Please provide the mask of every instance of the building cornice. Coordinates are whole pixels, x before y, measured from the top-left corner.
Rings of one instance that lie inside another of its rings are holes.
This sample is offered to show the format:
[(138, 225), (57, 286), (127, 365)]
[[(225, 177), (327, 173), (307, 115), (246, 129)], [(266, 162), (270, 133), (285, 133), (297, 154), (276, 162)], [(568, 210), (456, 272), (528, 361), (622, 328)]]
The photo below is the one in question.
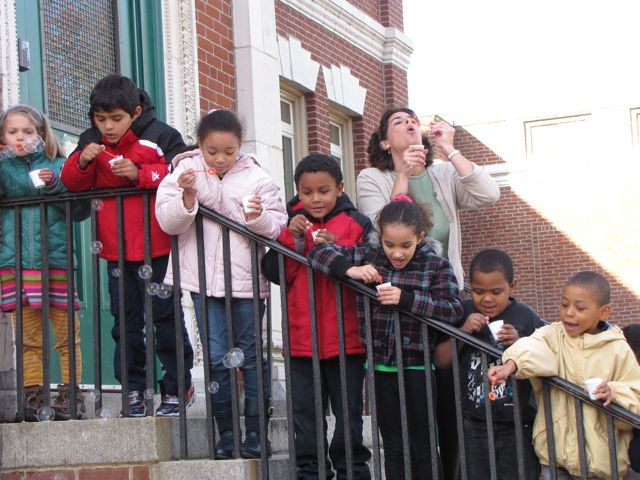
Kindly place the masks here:
[(385, 27), (345, 0), (277, 0), (284, 4), (296, 10), (306, 17), (347, 41), (374, 58), (381, 63), (392, 64), (406, 71), (408, 69), (410, 56), (413, 51), (412, 41), (403, 32), (393, 27)]

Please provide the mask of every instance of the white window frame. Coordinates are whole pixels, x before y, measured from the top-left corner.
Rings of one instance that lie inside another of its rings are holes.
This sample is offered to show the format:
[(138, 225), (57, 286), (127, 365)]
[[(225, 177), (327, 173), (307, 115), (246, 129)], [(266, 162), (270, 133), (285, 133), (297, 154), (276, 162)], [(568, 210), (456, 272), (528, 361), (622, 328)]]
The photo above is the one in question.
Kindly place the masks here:
[[(355, 171), (354, 158), (353, 135), (353, 122), (351, 118), (343, 113), (336, 110), (331, 110), (329, 114), (329, 124), (337, 126), (340, 130), (340, 139), (341, 145), (338, 147), (330, 142), (330, 155), (340, 158), (342, 171), (344, 179), (344, 190), (355, 204)], [(329, 138), (331, 138), (330, 131)]]
[[(296, 165), (308, 153), (308, 147), (306, 123), (306, 106), (305, 97), (299, 92), (291, 88), (281, 84), (281, 90), (280, 101), (289, 105), (291, 116), (291, 123), (289, 124), (281, 121), (281, 137), (286, 137), (290, 139), (292, 144), (292, 161), (291, 165), (283, 165), (284, 171), (289, 167), (291, 168), (291, 181), (287, 183), (287, 176), (283, 173), (283, 179), (284, 191), (287, 202), (296, 192), (295, 185), (293, 181), (293, 175)], [(283, 162), (284, 160), (284, 151), (283, 153)]]

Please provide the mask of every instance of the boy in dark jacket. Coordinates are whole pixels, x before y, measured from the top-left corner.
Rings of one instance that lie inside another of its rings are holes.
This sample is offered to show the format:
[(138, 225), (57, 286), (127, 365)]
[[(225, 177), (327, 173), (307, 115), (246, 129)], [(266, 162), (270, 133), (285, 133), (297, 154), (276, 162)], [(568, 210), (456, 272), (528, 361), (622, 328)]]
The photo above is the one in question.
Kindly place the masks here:
[[(154, 106), (146, 92), (138, 88), (129, 78), (114, 74), (101, 79), (91, 92), (89, 116), (93, 126), (81, 134), (77, 148), (66, 161), (61, 173), (61, 180), (70, 191), (133, 188), (154, 191), (169, 171), (171, 159), (185, 147), (179, 132), (156, 118)], [(150, 249), (151, 265), (144, 265), (144, 203), (148, 200), (142, 195), (125, 196), (123, 200), (124, 268), (122, 273), (118, 266), (118, 233), (116, 199), (112, 197), (94, 201), (94, 206), (99, 210), (97, 220), (100, 257), (108, 261), (109, 287), (112, 314), (115, 321), (111, 332), (116, 344), (114, 356), (115, 376), (121, 382), (120, 347), (120, 322), (125, 321), (128, 381), (129, 405), (124, 415), (139, 417), (147, 415), (143, 393), (146, 383), (146, 353), (144, 328), (146, 282), (162, 284), (165, 276), (170, 250), (170, 237), (161, 230), (155, 217), (155, 193), (149, 197)], [(153, 321), (155, 326), (156, 349), (164, 370), (161, 386), (162, 399), (155, 415), (176, 417), (179, 413), (174, 302), (172, 295), (152, 296)], [(193, 353), (186, 330), (183, 325), (183, 339), (185, 374), (185, 402), (188, 407), (195, 399), (190, 372), (193, 362)], [(119, 276), (124, 276), (123, 298), (120, 299)], [(125, 307), (125, 319), (119, 318), (119, 306), (122, 301)]]
[[(528, 336), (545, 324), (531, 308), (510, 296), (515, 284), (512, 260), (505, 252), (495, 249), (488, 249), (479, 252), (471, 262), (470, 271), (471, 299), (463, 301), (463, 315), (464, 323), (460, 329), (488, 343), (502, 347), (510, 346), (520, 337)], [(488, 395), (483, 386), (483, 378), (486, 372), (482, 371), (480, 351), (470, 346), (465, 346), (460, 342), (461, 347), (459, 357), (462, 394), (462, 412), (464, 419), (465, 442), (468, 479), (490, 479), (489, 456), (485, 404), (488, 400)], [(510, 380), (494, 390), (495, 398), (491, 404), (498, 479), (518, 478), (518, 471), (514, 419), (514, 404)], [(522, 415), (524, 440), (523, 463), (525, 479), (536, 480), (540, 479), (540, 467), (532, 445), (532, 429), (536, 411), (532, 404), (532, 387), (529, 381), (519, 381), (518, 386), (519, 403)], [(448, 336), (435, 348), (434, 361), (440, 369), (451, 365), (452, 347)]]
[[(353, 468), (354, 480), (370, 479), (370, 472), (366, 463), (370, 457), (370, 453), (363, 443), (362, 398), (365, 350), (359, 339), (359, 324), (355, 293), (348, 288), (342, 288), (342, 298), (346, 352), (347, 402), (351, 425), (344, 425), (339, 366), (338, 322), (334, 280), (323, 274), (314, 272), (315, 307), (319, 348), (322, 404), (325, 412), (329, 400), (335, 419), (335, 429), (328, 454), (340, 480), (346, 478), (345, 430), (350, 433), (353, 450)], [(318, 243), (333, 243), (348, 247), (364, 242), (371, 228), (370, 220), (358, 212), (343, 190), (343, 175), (336, 160), (326, 155), (314, 154), (304, 158), (296, 167), (294, 178), (298, 194), (289, 201), (287, 206), (290, 222), (277, 239), (280, 243), (304, 255)], [(307, 267), (287, 258), (285, 263), (287, 290), (292, 383), (293, 409), (296, 437), (295, 444), (298, 479), (318, 479), (318, 470), (312, 360), (311, 318)], [(277, 272), (265, 272), (271, 280), (277, 278)], [(327, 459), (326, 468), (329, 473), (332, 466)]]

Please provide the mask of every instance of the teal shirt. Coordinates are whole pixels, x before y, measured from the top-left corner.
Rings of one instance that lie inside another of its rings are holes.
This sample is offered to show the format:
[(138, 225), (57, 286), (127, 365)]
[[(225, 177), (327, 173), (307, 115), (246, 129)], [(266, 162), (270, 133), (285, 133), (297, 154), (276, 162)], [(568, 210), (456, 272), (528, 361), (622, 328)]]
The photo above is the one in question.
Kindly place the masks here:
[(432, 181), (429, 174), (425, 169), (425, 172), (417, 176), (410, 176), (409, 181), (408, 194), (418, 203), (424, 206), (427, 206), (431, 213), (433, 225), (433, 227), (428, 236), (440, 242), (442, 246), (442, 251), (441, 256), (448, 258), (448, 246), (450, 230), (449, 225), (449, 221), (436, 197)]

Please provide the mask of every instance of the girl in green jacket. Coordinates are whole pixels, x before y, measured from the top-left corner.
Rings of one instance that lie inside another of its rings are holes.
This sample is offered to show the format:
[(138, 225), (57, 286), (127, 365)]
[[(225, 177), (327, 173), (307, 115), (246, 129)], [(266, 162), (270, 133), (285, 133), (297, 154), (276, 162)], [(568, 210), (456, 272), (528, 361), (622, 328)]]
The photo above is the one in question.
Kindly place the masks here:
[[(25, 420), (69, 420), (71, 415), (70, 401), (77, 396), (69, 393), (69, 363), (67, 274), (65, 213), (60, 204), (47, 205), (48, 300), (48, 313), (56, 341), (55, 349), (59, 352), (63, 384), (58, 386), (58, 395), (52, 402), (53, 409), (43, 406), (42, 317), (44, 297), (41, 243), (40, 208), (38, 204), (22, 207), (20, 216), (21, 222), (21, 288), (23, 349), (24, 393)], [(0, 198), (37, 197), (56, 194), (65, 190), (59, 176), (64, 160), (62, 150), (45, 116), (37, 110), (27, 105), (16, 105), (0, 114)], [(0, 311), (12, 312), (15, 326), (17, 301), (16, 280), (16, 242), (15, 237), (16, 217), (14, 208), (6, 208), (1, 211), (2, 225), (2, 247), (0, 251)], [(81, 360), (78, 316), (75, 312), (75, 373), (77, 383), (81, 377)], [(80, 305), (74, 290), (71, 305), (77, 311)]]

